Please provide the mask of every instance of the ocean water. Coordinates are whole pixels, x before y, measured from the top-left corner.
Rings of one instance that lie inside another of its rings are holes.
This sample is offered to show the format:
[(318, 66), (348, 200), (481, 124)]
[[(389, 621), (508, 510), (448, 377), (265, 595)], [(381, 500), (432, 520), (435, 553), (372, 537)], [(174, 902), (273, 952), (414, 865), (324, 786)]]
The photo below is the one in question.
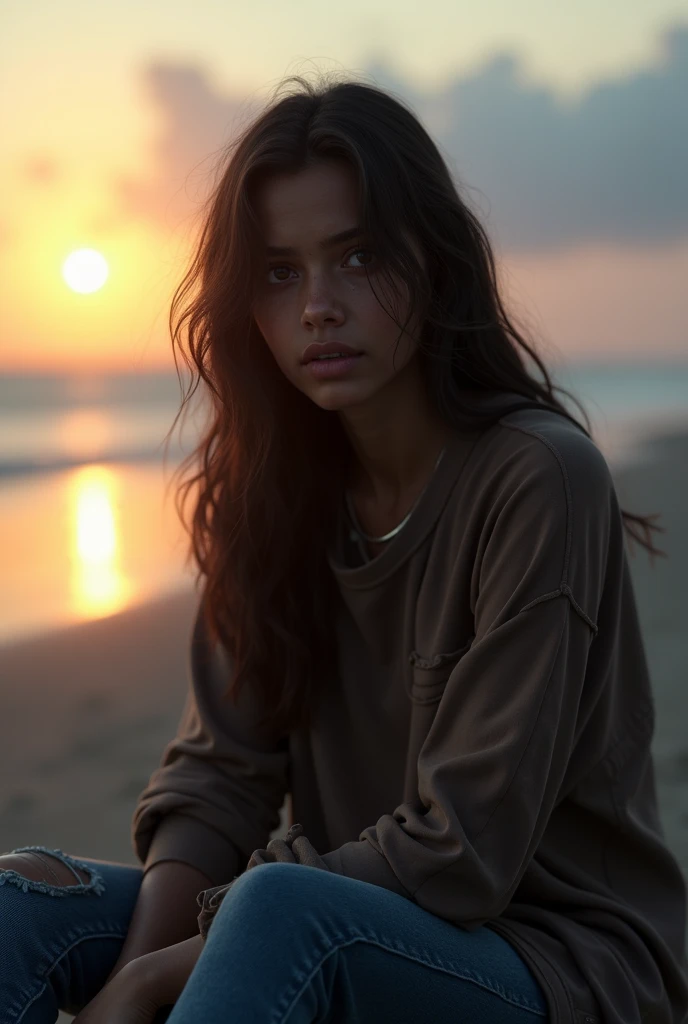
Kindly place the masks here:
[[(92, 462), (147, 463), (163, 459), (165, 439), (181, 403), (182, 389), (174, 373), (149, 373), (137, 375), (108, 375), (87, 377), (74, 375), (0, 375), (0, 479), (69, 468)], [(167, 453), (175, 460), (191, 448), (197, 435), (201, 409), (195, 401), (195, 420), (190, 420), (183, 432), (176, 430)]]
[[(0, 643), (71, 623), (109, 614), (172, 589), (191, 586), (195, 575), (187, 557), (188, 541), (174, 506), (170, 477), (183, 456), (193, 450), (204, 422), (204, 407), (196, 395), (186, 421), (176, 426), (165, 449), (165, 438), (172, 427), (183, 393), (175, 372), (130, 376), (0, 375)], [(688, 351), (685, 363), (569, 364), (555, 372), (555, 383), (573, 392), (589, 415), (594, 437), (610, 463), (618, 466), (644, 456), (645, 445), (655, 435), (688, 428)], [(573, 414), (579, 414), (575, 404), (565, 399)]]

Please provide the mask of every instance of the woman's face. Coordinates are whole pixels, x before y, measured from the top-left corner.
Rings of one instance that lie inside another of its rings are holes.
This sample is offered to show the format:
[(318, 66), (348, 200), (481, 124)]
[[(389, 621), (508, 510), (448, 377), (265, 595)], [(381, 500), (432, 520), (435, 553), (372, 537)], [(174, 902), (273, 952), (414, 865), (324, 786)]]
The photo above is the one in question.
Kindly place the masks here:
[[(253, 309), (254, 319), (282, 372), (293, 384), (323, 409), (336, 410), (363, 404), (402, 373), (417, 352), (419, 331), (411, 323), (395, 348), (399, 327), (377, 301), (366, 275), (366, 266), (377, 291), (389, 307), (393, 298), (386, 293), (384, 277), (376, 275), (375, 252), (367, 247), (367, 240), (361, 233), (324, 246), (327, 237), (357, 228), (358, 211), (356, 181), (352, 169), (345, 161), (323, 161), (293, 175), (276, 175), (263, 183), (254, 200), (266, 247), (264, 276), (259, 285)], [(307, 345), (327, 342), (343, 343), (363, 354), (342, 377), (319, 380), (302, 360)], [(289, 248), (287, 255), (270, 253), (272, 248)], [(402, 324), (407, 311), (400, 309)], [(417, 245), (414, 250), (423, 261)]]

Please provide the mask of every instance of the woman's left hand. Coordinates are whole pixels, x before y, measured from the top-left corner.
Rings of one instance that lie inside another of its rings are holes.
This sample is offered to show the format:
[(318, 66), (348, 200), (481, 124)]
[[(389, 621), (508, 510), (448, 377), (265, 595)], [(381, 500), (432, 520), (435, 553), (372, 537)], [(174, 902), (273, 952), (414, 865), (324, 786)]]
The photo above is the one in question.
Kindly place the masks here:
[(202, 936), (196, 935), (190, 939), (144, 955), (126, 964), (75, 1017), (73, 1024), (151, 1024), (160, 1008), (174, 1004), (182, 991), (204, 946)]

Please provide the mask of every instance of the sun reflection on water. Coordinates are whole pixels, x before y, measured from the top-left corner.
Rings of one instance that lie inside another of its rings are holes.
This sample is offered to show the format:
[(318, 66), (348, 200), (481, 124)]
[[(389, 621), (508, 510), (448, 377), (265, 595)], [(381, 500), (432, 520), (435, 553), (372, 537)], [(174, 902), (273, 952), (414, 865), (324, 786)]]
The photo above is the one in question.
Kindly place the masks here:
[(131, 597), (131, 584), (121, 570), (118, 519), (119, 477), (109, 467), (101, 465), (84, 466), (71, 475), (70, 502), (73, 541), (70, 585), (73, 609), (80, 617), (97, 617), (112, 614), (126, 606)]

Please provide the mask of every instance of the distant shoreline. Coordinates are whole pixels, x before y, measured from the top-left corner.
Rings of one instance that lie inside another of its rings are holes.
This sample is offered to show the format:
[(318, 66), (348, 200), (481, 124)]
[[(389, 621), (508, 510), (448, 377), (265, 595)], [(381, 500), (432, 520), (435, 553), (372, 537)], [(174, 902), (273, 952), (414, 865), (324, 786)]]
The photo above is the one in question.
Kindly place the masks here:
[[(164, 457), (175, 464), (195, 448), (205, 421), (207, 395), (199, 388), (189, 400), (184, 416), (175, 421), (191, 381), (183, 371), (181, 383), (174, 369), (146, 371), (16, 372), (0, 370), (0, 486), (20, 484), (22, 480), (98, 462), (108, 465), (151, 464)], [(631, 458), (634, 441), (643, 433), (675, 429), (681, 418), (688, 422), (688, 359), (623, 357), (567, 359), (562, 352), (548, 362), (554, 385), (580, 400), (592, 423), (595, 440), (611, 461)], [(557, 395), (576, 418), (581, 418), (580, 408), (563, 393)]]
[[(44, 462), (33, 460), (0, 461), (0, 481), (11, 480), (18, 483), (25, 477), (33, 479), (39, 476), (93, 464), (115, 465), (140, 464), (148, 463), (152, 466), (160, 466), (159, 453), (152, 453), (147, 449), (141, 450), (134, 449), (124, 452), (100, 453), (90, 461), (80, 457), (66, 457)], [(168, 459), (168, 465), (179, 460)]]
[(143, 612), (155, 615), (159, 609), (184, 605), (196, 599), (193, 583), (183, 586), (179, 586), (162, 589), (134, 601), (114, 613), (98, 617), (87, 618), (22, 630), (15, 635), (0, 637), (0, 654), (22, 648), (27, 648), (36, 643), (47, 642), (67, 634), (89, 628), (98, 624), (125, 622), (127, 617), (135, 617)]

